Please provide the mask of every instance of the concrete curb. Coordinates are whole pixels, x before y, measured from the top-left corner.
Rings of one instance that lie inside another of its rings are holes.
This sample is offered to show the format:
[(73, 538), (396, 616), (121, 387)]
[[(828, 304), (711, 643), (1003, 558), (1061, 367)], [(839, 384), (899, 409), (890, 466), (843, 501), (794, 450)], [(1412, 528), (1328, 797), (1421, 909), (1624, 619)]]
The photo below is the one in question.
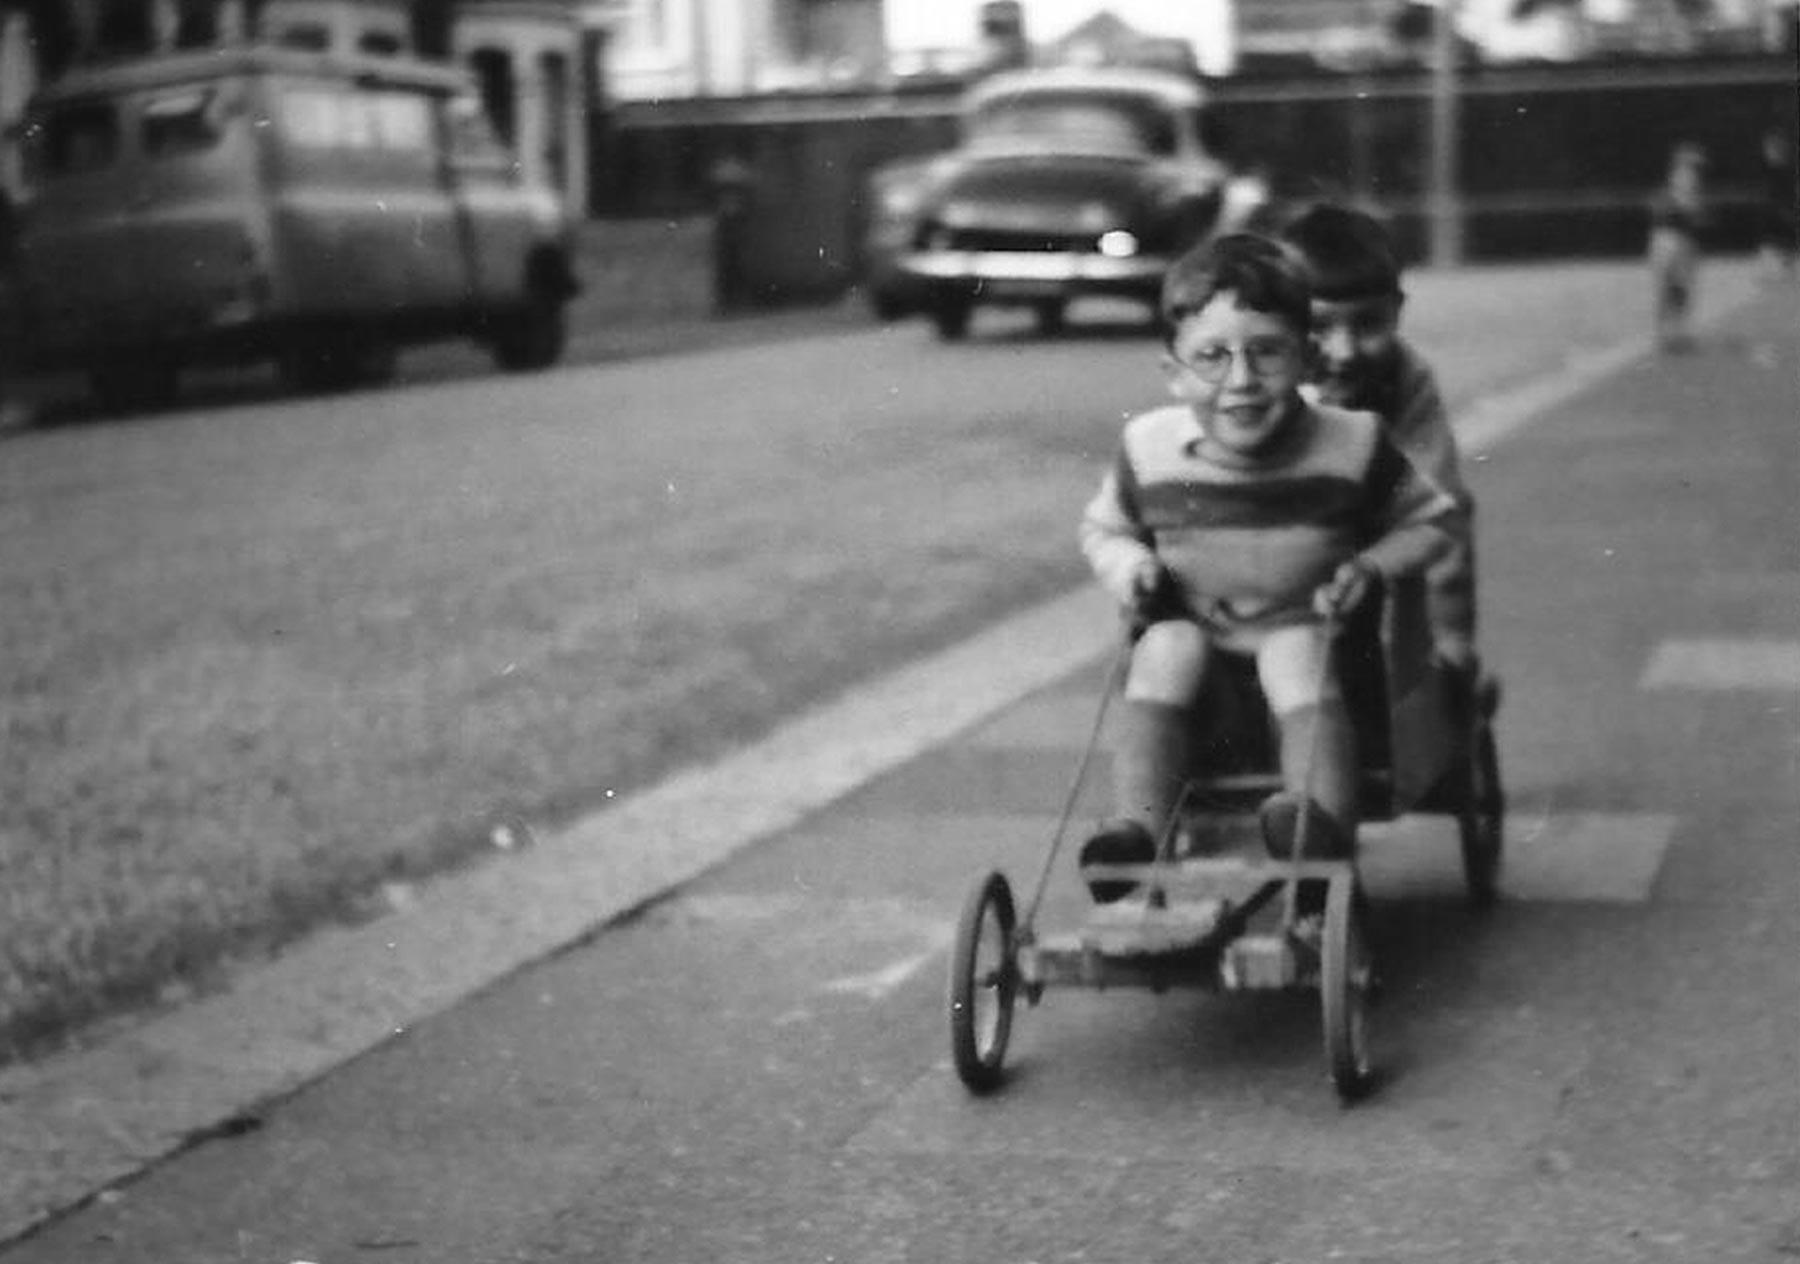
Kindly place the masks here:
[[(0, 1071), (0, 1244), (8, 1241), (480, 990), (583, 937), (894, 767), (1098, 657), (1116, 631), (1115, 614), (1098, 591), (1083, 587), (791, 721), (762, 743), (713, 764), (684, 773), (548, 838), (422, 889), (412, 906), (364, 926), (321, 933), (277, 961), (245, 973), (229, 992), (144, 1021), (91, 1048)], [(1463, 411), (1459, 431), (1465, 450), (1478, 455), (1651, 351), (1648, 339), (1637, 338), (1571, 362), (1557, 375), (1486, 397)], [(1714, 327), (1757, 292), (1749, 281), (1720, 289), (1698, 323)]]

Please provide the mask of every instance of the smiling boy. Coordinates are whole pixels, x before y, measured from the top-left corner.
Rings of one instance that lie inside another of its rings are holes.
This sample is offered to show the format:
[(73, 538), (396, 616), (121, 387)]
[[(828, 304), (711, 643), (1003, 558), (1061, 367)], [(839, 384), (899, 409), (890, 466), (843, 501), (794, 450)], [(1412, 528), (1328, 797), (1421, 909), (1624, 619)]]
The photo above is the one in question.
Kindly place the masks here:
[[(1235, 233), (1189, 254), (1173, 266), (1163, 288), (1164, 370), (1175, 403), (1134, 417), (1125, 424), (1118, 454), (1080, 522), (1081, 546), (1100, 583), (1126, 607), (1141, 630), (1131, 650), (1114, 753), (1117, 820), (1087, 842), (1083, 863), (1122, 863), (1152, 859), (1189, 774), (1192, 710), (1215, 654), (1250, 656), (1278, 727), (1283, 790), (1263, 806), (1264, 833), (1272, 852), (1289, 850), (1304, 795), (1313, 798), (1309, 851), (1316, 856), (1352, 855), (1358, 818), (1358, 761), (1353, 723), (1334, 672), (1320, 670), (1330, 651), (1328, 618), (1354, 610), (1381, 582), (1420, 571), (1450, 547), (1457, 504), (1399, 453), (1373, 415), (1308, 403), (1300, 394), (1312, 301), (1303, 266), (1293, 253), (1265, 237)], [(1108, 883), (1093, 887), (1096, 899), (1118, 898), (1125, 891)]]

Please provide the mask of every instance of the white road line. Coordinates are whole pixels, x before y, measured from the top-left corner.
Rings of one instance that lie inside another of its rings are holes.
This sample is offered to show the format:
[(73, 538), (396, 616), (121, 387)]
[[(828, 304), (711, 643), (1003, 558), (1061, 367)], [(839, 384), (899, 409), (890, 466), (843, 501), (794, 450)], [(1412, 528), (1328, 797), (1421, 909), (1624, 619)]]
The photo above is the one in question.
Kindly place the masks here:
[(869, 1000), (881, 1000), (902, 986), (937, 956), (940, 948), (935, 948), (908, 956), (873, 971), (834, 979), (824, 984), (822, 990), (833, 993), (857, 995)]
[[(818, 986), (821, 992), (881, 1000), (905, 984), (950, 943), (954, 933), (939, 911), (912, 901), (887, 898), (816, 898), (786, 893), (740, 892), (708, 892), (681, 897), (658, 909), (655, 917), (676, 925), (731, 927), (778, 923), (784, 939), (840, 951), (845, 942), (871, 948), (878, 944), (901, 948), (905, 954), (874, 969), (837, 977)], [(803, 1008), (786, 1017), (788, 1022), (811, 1014)]]

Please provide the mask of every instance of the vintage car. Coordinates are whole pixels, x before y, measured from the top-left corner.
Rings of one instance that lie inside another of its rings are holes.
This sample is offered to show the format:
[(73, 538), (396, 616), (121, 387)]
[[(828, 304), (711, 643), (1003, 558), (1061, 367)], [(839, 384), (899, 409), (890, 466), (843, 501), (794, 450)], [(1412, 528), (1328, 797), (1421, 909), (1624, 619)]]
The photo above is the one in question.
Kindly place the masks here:
[(398, 57), (367, 57), (248, 47), (77, 68), (32, 99), (24, 121), (29, 190), (17, 248), (26, 363), (38, 368), (86, 372), (103, 406), (129, 409), (169, 403), (185, 366), (273, 360), (292, 386), (314, 390), (376, 380), (391, 371), (396, 347), (464, 335), (483, 343), (503, 368), (526, 369), (551, 364), (563, 350), (566, 302), (575, 291), (570, 220), (556, 191), (528, 183), (490, 129), (472, 78), (459, 69)]
[(883, 320), (922, 311), (946, 340), (962, 337), (977, 304), (1028, 306), (1046, 333), (1061, 327), (1069, 301), (1083, 295), (1118, 295), (1154, 305), (1164, 272), (1175, 257), (1210, 234), (1245, 226), (1259, 204), (1254, 182), (1237, 178), (1201, 141), (1202, 86), (1193, 78), (1144, 69), (1062, 67), (1008, 71), (990, 76), (968, 89), (961, 111), (960, 143), (953, 151), (887, 165), (871, 175), (863, 265), (866, 292)]

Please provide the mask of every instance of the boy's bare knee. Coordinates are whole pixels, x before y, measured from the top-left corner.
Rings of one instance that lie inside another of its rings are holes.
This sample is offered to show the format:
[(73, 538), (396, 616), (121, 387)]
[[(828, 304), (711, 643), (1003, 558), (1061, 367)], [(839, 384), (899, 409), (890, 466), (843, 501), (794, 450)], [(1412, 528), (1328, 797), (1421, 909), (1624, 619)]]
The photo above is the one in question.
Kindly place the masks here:
[(1125, 694), (1131, 700), (1158, 702), (1181, 705), (1191, 702), (1197, 692), (1203, 675), (1208, 649), (1206, 637), (1197, 624), (1184, 620), (1167, 620), (1152, 624), (1144, 630), (1134, 648)]
[(1301, 625), (1278, 629), (1265, 637), (1257, 652), (1257, 665), (1259, 680), (1272, 712), (1279, 716), (1341, 698), (1338, 682), (1331, 663), (1331, 638), (1320, 625)]

